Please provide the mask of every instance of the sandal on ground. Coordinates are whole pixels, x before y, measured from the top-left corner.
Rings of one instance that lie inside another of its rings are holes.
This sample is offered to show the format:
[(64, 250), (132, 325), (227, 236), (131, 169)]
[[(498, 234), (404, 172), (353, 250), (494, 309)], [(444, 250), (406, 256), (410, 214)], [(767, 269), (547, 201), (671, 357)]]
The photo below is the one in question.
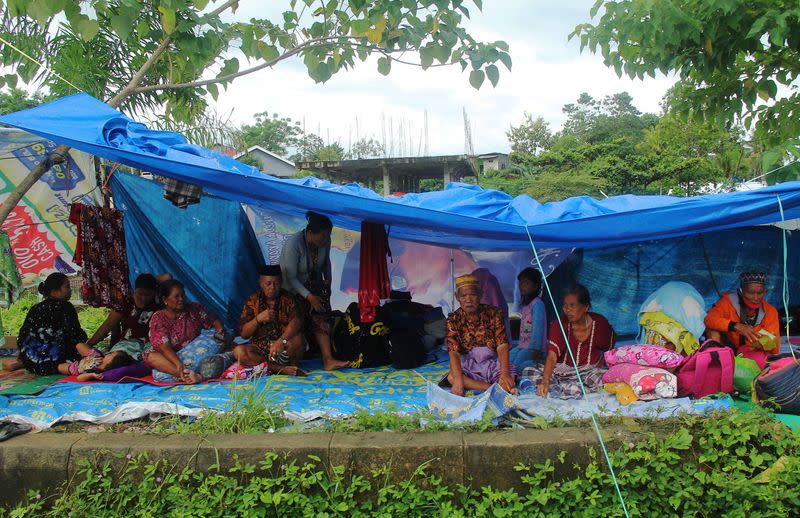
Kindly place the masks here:
[(4, 441), (13, 437), (24, 434), (29, 432), (33, 429), (30, 425), (10, 422), (4, 422), (0, 424), (0, 442)]

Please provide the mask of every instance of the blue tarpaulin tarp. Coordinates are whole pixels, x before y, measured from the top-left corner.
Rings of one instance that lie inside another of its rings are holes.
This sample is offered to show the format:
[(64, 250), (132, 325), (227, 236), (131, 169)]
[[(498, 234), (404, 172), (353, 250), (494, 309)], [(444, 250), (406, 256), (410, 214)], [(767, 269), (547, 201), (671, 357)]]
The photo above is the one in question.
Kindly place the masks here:
[(263, 262), (261, 251), (248, 219), (239, 204), (206, 196), (199, 203), (180, 210), (163, 198), (163, 188), (159, 183), (117, 171), (112, 177), (111, 184), (116, 206), (124, 212), (125, 237), (132, 283), (138, 274), (145, 272), (159, 273), (168, 272), (184, 284), (189, 298), (199, 302), (216, 314), (230, 329), (238, 324), (239, 314), (245, 298), (258, 286), (258, 268)]
[(270, 177), (220, 154), (189, 144), (179, 134), (151, 130), (86, 94), (76, 94), (30, 109), (0, 117), (0, 123), (10, 125), (113, 161), (200, 186), (206, 191), (220, 197), (294, 214), (314, 209), (332, 216), (334, 223), (343, 228), (358, 229), (362, 220), (391, 224), (393, 237), (416, 241), (477, 250), (508, 250), (529, 248), (528, 231), (538, 246), (594, 248), (682, 236), (779, 221), (778, 196), (788, 218), (800, 217), (800, 182), (789, 182), (758, 190), (687, 198), (625, 195), (598, 201), (588, 197), (577, 197), (558, 202), (541, 204), (526, 196), (512, 197), (503, 193), (463, 184), (451, 184), (443, 191), (384, 198), (358, 185), (337, 185), (317, 179), (281, 180)]

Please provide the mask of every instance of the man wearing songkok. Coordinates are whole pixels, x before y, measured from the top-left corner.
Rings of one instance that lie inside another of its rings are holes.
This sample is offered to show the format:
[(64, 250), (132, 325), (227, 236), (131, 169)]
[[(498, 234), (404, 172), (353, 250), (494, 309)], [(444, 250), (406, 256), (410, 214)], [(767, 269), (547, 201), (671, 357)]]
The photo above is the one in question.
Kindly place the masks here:
[(462, 396), (465, 390), (486, 390), (494, 383), (498, 383), (501, 388), (511, 393), (516, 393), (514, 369), (509, 360), (509, 345), (501, 312), (498, 308), (480, 303), (482, 293), (478, 278), (470, 274), (456, 278), (456, 297), (461, 307), (448, 317), (446, 342), (448, 347), (450, 360), (450, 370), (446, 378), (451, 387), (451, 392)]
[(731, 345), (746, 358), (754, 359), (763, 370), (767, 357), (778, 352), (780, 337), (780, 324), (777, 310), (764, 299), (767, 292), (766, 285), (766, 273), (758, 271), (749, 271), (739, 274), (740, 286), (736, 293), (725, 292), (708, 312), (704, 322), (706, 326), (706, 338)]
[(259, 270), (259, 282), (260, 290), (250, 295), (244, 304), (239, 323), (239, 334), (242, 338), (249, 339), (249, 344), (236, 346), (233, 351), (235, 357), (242, 366), (254, 366), (267, 361), (271, 364), (298, 366), (303, 356), (302, 324), (297, 299), (281, 287), (282, 281), (280, 265), (266, 265)]

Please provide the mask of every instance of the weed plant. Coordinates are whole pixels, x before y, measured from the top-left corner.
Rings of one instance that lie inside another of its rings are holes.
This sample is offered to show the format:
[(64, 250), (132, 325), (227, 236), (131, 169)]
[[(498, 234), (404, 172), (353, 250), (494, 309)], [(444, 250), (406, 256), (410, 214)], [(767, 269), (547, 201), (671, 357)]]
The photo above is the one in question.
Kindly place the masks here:
[[(570, 471), (563, 453), (536, 465), (515, 467), (523, 490), (472, 487), (468, 485), (447, 486), (437, 474), (437, 460), (432, 458), (407, 478), (398, 480), (387, 467), (375, 470), (368, 477), (346, 472), (344, 466), (326, 466), (316, 456), (298, 464), (269, 451), (257, 466), (231, 459), (232, 468), (213, 466), (206, 472), (150, 461), (144, 456), (125, 458), (120, 467), (83, 461), (74, 480), (51, 496), (30, 492), (26, 501), (5, 512), (13, 518), (32, 516), (62, 517), (183, 516), (224, 517), (231, 516), (408, 517), (525, 516), (623, 516), (605, 461), (593, 448), (587, 466)], [(723, 418), (686, 417), (682, 425), (666, 433), (643, 432), (636, 442), (618, 445), (610, 454), (630, 516), (753, 516), (776, 517), (796, 516), (800, 505), (800, 435), (760, 412), (730, 413)]]

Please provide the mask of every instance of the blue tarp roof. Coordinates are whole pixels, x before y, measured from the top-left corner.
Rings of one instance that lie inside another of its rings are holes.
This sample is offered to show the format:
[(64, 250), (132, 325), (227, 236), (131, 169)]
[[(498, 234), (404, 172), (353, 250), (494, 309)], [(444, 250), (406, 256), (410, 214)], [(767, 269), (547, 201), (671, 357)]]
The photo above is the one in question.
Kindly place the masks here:
[(356, 184), (338, 185), (314, 178), (281, 180), (271, 177), (221, 154), (190, 144), (179, 134), (149, 129), (87, 94), (76, 94), (30, 109), (0, 117), (1, 122), (112, 161), (201, 186), (208, 192), (224, 198), (297, 215), (311, 209), (330, 215), (337, 226), (357, 230), (362, 220), (390, 224), (392, 236), (415, 241), (476, 250), (508, 250), (529, 248), (528, 229), (538, 247), (599, 247), (688, 235), (780, 221), (778, 202), (779, 196), (787, 219), (800, 216), (800, 182), (790, 182), (758, 190), (687, 198), (625, 195), (598, 200), (583, 196), (542, 204), (527, 196), (512, 197), (504, 193), (466, 184), (452, 183), (443, 191), (385, 198)]

